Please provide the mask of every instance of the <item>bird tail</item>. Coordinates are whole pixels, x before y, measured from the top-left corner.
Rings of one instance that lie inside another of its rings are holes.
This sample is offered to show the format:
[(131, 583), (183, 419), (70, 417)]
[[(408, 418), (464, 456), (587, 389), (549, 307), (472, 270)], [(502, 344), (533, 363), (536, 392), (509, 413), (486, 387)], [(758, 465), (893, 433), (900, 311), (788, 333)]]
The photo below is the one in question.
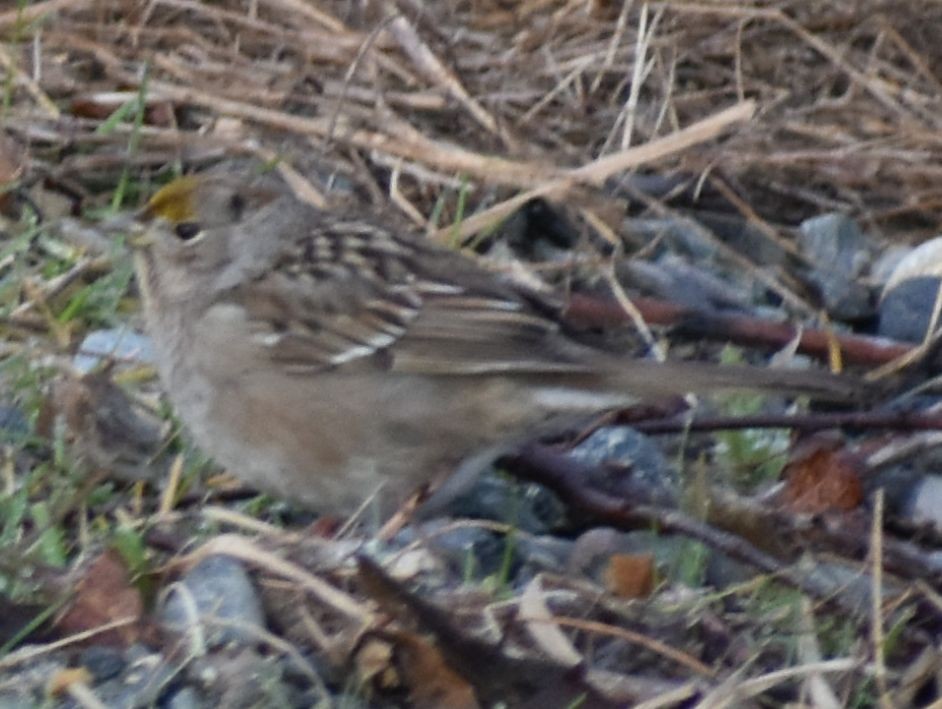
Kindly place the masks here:
[[(679, 388), (691, 391), (744, 391), (755, 390), (793, 395), (807, 395), (817, 400), (839, 402), (850, 402), (861, 399), (866, 388), (861, 380), (849, 375), (840, 375), (817, 370), (804, 370), (738, 365), (720, 365), (692, 362), (670, 363), (670, 380)], [(657, 363), (645, 360), (633, 362), (630, 368), (639, 367), (633, 372), (623, 370), (620, 376), (645, 379), (645, 373), (655, 377)]]
[(815, 400), (836, 403), (850, 403), (864, 399), (866, 386), (854, 377), (811, 370), (788, 370), (737, 365), (722, 365), (694, 362), (659, 362), (651, 360), (620, 361), (606, 368), (605, 374), (590, 381), (559, 381), (540, 387), (536, 395), (537, 403), (547, 410), (564, 411), (589, 411), (630, 405), (639, 399), (675, 396), (691, 392), (700, 393), (744, 391), (761, 391), (786, 395), (806, 395)]

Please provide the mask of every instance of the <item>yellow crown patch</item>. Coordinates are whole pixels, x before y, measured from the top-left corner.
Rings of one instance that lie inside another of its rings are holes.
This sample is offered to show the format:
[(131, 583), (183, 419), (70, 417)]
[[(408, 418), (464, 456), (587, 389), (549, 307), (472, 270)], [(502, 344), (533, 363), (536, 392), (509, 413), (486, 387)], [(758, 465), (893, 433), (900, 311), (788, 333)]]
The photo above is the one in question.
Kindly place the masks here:
[(174, 224), (192, 220), (196, 214), (193, 199), (196, 188), (199, 182), (199, 178), (191, 175), (177, 178), (160, 189), (150, 198), (145, 209), (145, 213), (153, 217), (160, 217)]

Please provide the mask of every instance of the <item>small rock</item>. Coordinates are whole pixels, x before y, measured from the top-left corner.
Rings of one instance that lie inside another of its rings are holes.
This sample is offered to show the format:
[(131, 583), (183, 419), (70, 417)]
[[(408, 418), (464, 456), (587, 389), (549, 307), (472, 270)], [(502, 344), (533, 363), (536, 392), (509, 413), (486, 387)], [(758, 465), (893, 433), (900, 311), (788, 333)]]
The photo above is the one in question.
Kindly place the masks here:
[(750, 306), (749, 298), (713, 273), (698, 267), (673, 254), (666, 254), (655, 262), (633, 259), (619, 263), (617, 273), (620, 280), (656, 297), (669, 300), (701, 311), (713, 309), (730, 309), (743, 310)]
[(858, 320), (872, 316), (874, 309), (870, 289), (862, 283), (861, 279), (867, 266), (872, 262), (872, 253), (876, 250), (873, 243), (854, 221), (839, 213), (822, 215), (805, 221), (800, 226), (800, 239), (802, 250), (813, 269), (808, 275), (809, 280), (818, 288), (825, 307), (834, 318), (840, 320)]
[(141, 709), (155, 705), (169, 685), (178, 677), (178, 669), (173, 667), (160, 655), (140, 646), (131, 646), (125, 653), (126, 666), (121, 674), (105, 682), (97, 684), (94, 689), (97, 697), (109, 708), (122, 709)]
[(514, 550), (519, 560), (519, 568), (515, 575), (514, 582), (517, 587), (523, 586), (539, 573), (547, 572), (557, 574), (565, 573), (567, 561), (571, 557), (574, 543), (570, 540), (548, 535), (537, 536), (521, 535), (514, 539)]
[(422, 526), (421, 536), (427, 536), (429, 549), (442, 558), (460, 575), (469, 572), (476, 579), (497, 573), (504, 563), (508, 543), (505, 536), (477, 526), (464, 526), (454, 527), (446, 520), (434, 520)]
[(684, 260), (696, 262), (701, 265), (716, 263), (720, 252), (718, 242), (722, 242), (735, 251), (749, 254), (756, 262), (772, 267), (784, 263), (787, 257), (783, 249), (769, 240), (761, 231), (740, 217), (718, 212), (699, 209), (688, 217), (647, 218), (633, 217), (623, 221), (623, 230), (647, 242), (661, 242), (665, 253), (680, 254)]
[(726, 212), (705, 210), (698, 209), (695, 214), (698, 221), (732, 250), (749, 255), (752, 260), (766, 268), (773, 268), (785, 265), (788, 260), (788, 254), (783, 248), (773, 241), (759, 228), (738, 215), (732, 215)]
[(82, 651), (79, 658), (79, 663), (91, 673), (96, 683), (105, 681), (115, 678), (123, 672), (127, 664), (123, 652), (116, 648), (108, 646), (90, 646)]
[[(575, 459), (594, 468), (591, 483), (614, 495), (631, 495), (635, 501), (651, 504), (670, 505), (676, 501), (679, 489), (679, 475), (669, 464), (660, 449), (651, 439), (629, 427), (617, 427), (609, 426), (596, 430), (569, 453)], [(609, 463), (616, 463), (618, 467), (611, 467)]]
[(926, 475), (913, 487), (906, 509), (909, 517), (918, 524), (931, 524), (942, 531), (942, 475)]
[(219, 555), (208, 557), (192, 568), (170, 591), (164, 601), (160, 614), (162, 625), (175, 632), (188, 634), (193, 642), (199, 642), (207, 648), (232, 643), (254, 643), (258, 636), (251, 630), (264, 627), (264, 617), (260, 600), (248, 574), (240, 563), (230, 557)]
[(5, 691), (0, 693), (0, 709), (34, 709), (37, 705), (37, 700), (32, 698), (10, 692)]
[(443, 511), (450, 516), (493, 520), (505, 523), (530, 534), (544, 534), (560, 525), (565, 518), (565, 509), (554, 495), (539, 485), (516, 482), (494, 471), (490, 471), (480, 476), (471, 489), (448, 503)]
[(877, 490), (883, 490), (885, 516), (908, 519), (913, 517), (922, 484), (927, 476), (932, 477), (927, 471), (937, 470), (942, 461), (942, 451), (937, 450), (925, 451), (925, 456), (919, 456), (919, 460), (906, 461), (885, 467), (880, 466), (864, 479), (864, 490), (868, 499), (872, 499)]
[(907, 342), (921, 342), (924, 338), (930, 323), (932, 312), (940, 284), (940, 278), (936, 276), (919, 276), (902, 281), (885, 293), (878, 306), (879, 321), (878, 332), (881, 336)]
[(201, 709), (204, 705), (200, 699), (196, 691), (190, 687), (183, 687), (170, 698), (166, 704), (167, 709)]
[(149, 338), (126, 327), (92, 331), (85, 337), (72, 361), (73, 367), (79, 372), (84, 374), (98, 368), (106, 358), (122, 360), (129, 360), (139, 363), (152, 363), (154, 359), (152, 344)]
[(623, 228), (626, 233), (634, 234), (646, 241), (665, 240), (665, 246), (673, 251), (679, 252), (697, 261), (714, 259), (716, 252), (716, 246), (704, 239), (701, 231), (697, 229), (695, 223), (691, 220), (668, 218), (630, 218), (625, 220)]

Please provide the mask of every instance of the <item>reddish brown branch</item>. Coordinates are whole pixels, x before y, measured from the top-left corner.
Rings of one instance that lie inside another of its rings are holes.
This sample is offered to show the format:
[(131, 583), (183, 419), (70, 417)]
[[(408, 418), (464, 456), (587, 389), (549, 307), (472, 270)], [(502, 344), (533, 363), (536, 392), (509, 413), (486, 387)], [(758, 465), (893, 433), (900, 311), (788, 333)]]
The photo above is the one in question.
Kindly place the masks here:
[[(774, 322), (744, 315), (708, 313), (667, 301), (649, 298), (637, 298), (632, 301), (648, 324), (679, 327), (684, 333), (706, 338), (731, 341), (743, 345), (781, 348), (791, 343), (799, 333), (798, 328), (787, 323)], [(824, 360), (828, 359), (832, 340), (837, 345), (845, 362), (867, 366), (881, 365), (908, 353), (913, 345), (879, 338), (833, 332), (816, 329), (802, 329), (799, 335), (798, 352)], [(572, 294), (564, 317), (574, 325), (586, 327), (608, 327), (629, 324), (630, 319), (621, 306), (615, 302), (583, 294)]]

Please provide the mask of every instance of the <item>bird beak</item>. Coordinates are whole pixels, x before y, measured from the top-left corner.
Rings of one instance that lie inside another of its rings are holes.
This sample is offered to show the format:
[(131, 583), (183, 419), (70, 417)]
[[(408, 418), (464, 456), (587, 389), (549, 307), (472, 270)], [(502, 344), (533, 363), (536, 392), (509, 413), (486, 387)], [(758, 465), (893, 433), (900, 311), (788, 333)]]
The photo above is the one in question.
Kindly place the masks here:
[(155, 242), (152, 233), (147, 224), (136, 220), (129, 226), (127, 240), (127, 244), (134, 249), (144, 249), (148, 248)]
[(144, 235), (139, 236), (141, 237), (131, 237), (126, 243), (135, 250), (141, 250), (149, 248), (153, 244), (153, 240)]
[(129, 217), (126, 228), (127, 239), (126, 243), (131, 247), (135, 249), (144, 249), (150, 247), (154, 241), (151, 226), (154, 216), (149, 207), (148, 205), (127, 216)]
[(154, 240), (150, 234), (142, 231), (140, 234), (130, 234), (126, 243), (135, 250), (141, 250), (146, 249), (153, 245)]

